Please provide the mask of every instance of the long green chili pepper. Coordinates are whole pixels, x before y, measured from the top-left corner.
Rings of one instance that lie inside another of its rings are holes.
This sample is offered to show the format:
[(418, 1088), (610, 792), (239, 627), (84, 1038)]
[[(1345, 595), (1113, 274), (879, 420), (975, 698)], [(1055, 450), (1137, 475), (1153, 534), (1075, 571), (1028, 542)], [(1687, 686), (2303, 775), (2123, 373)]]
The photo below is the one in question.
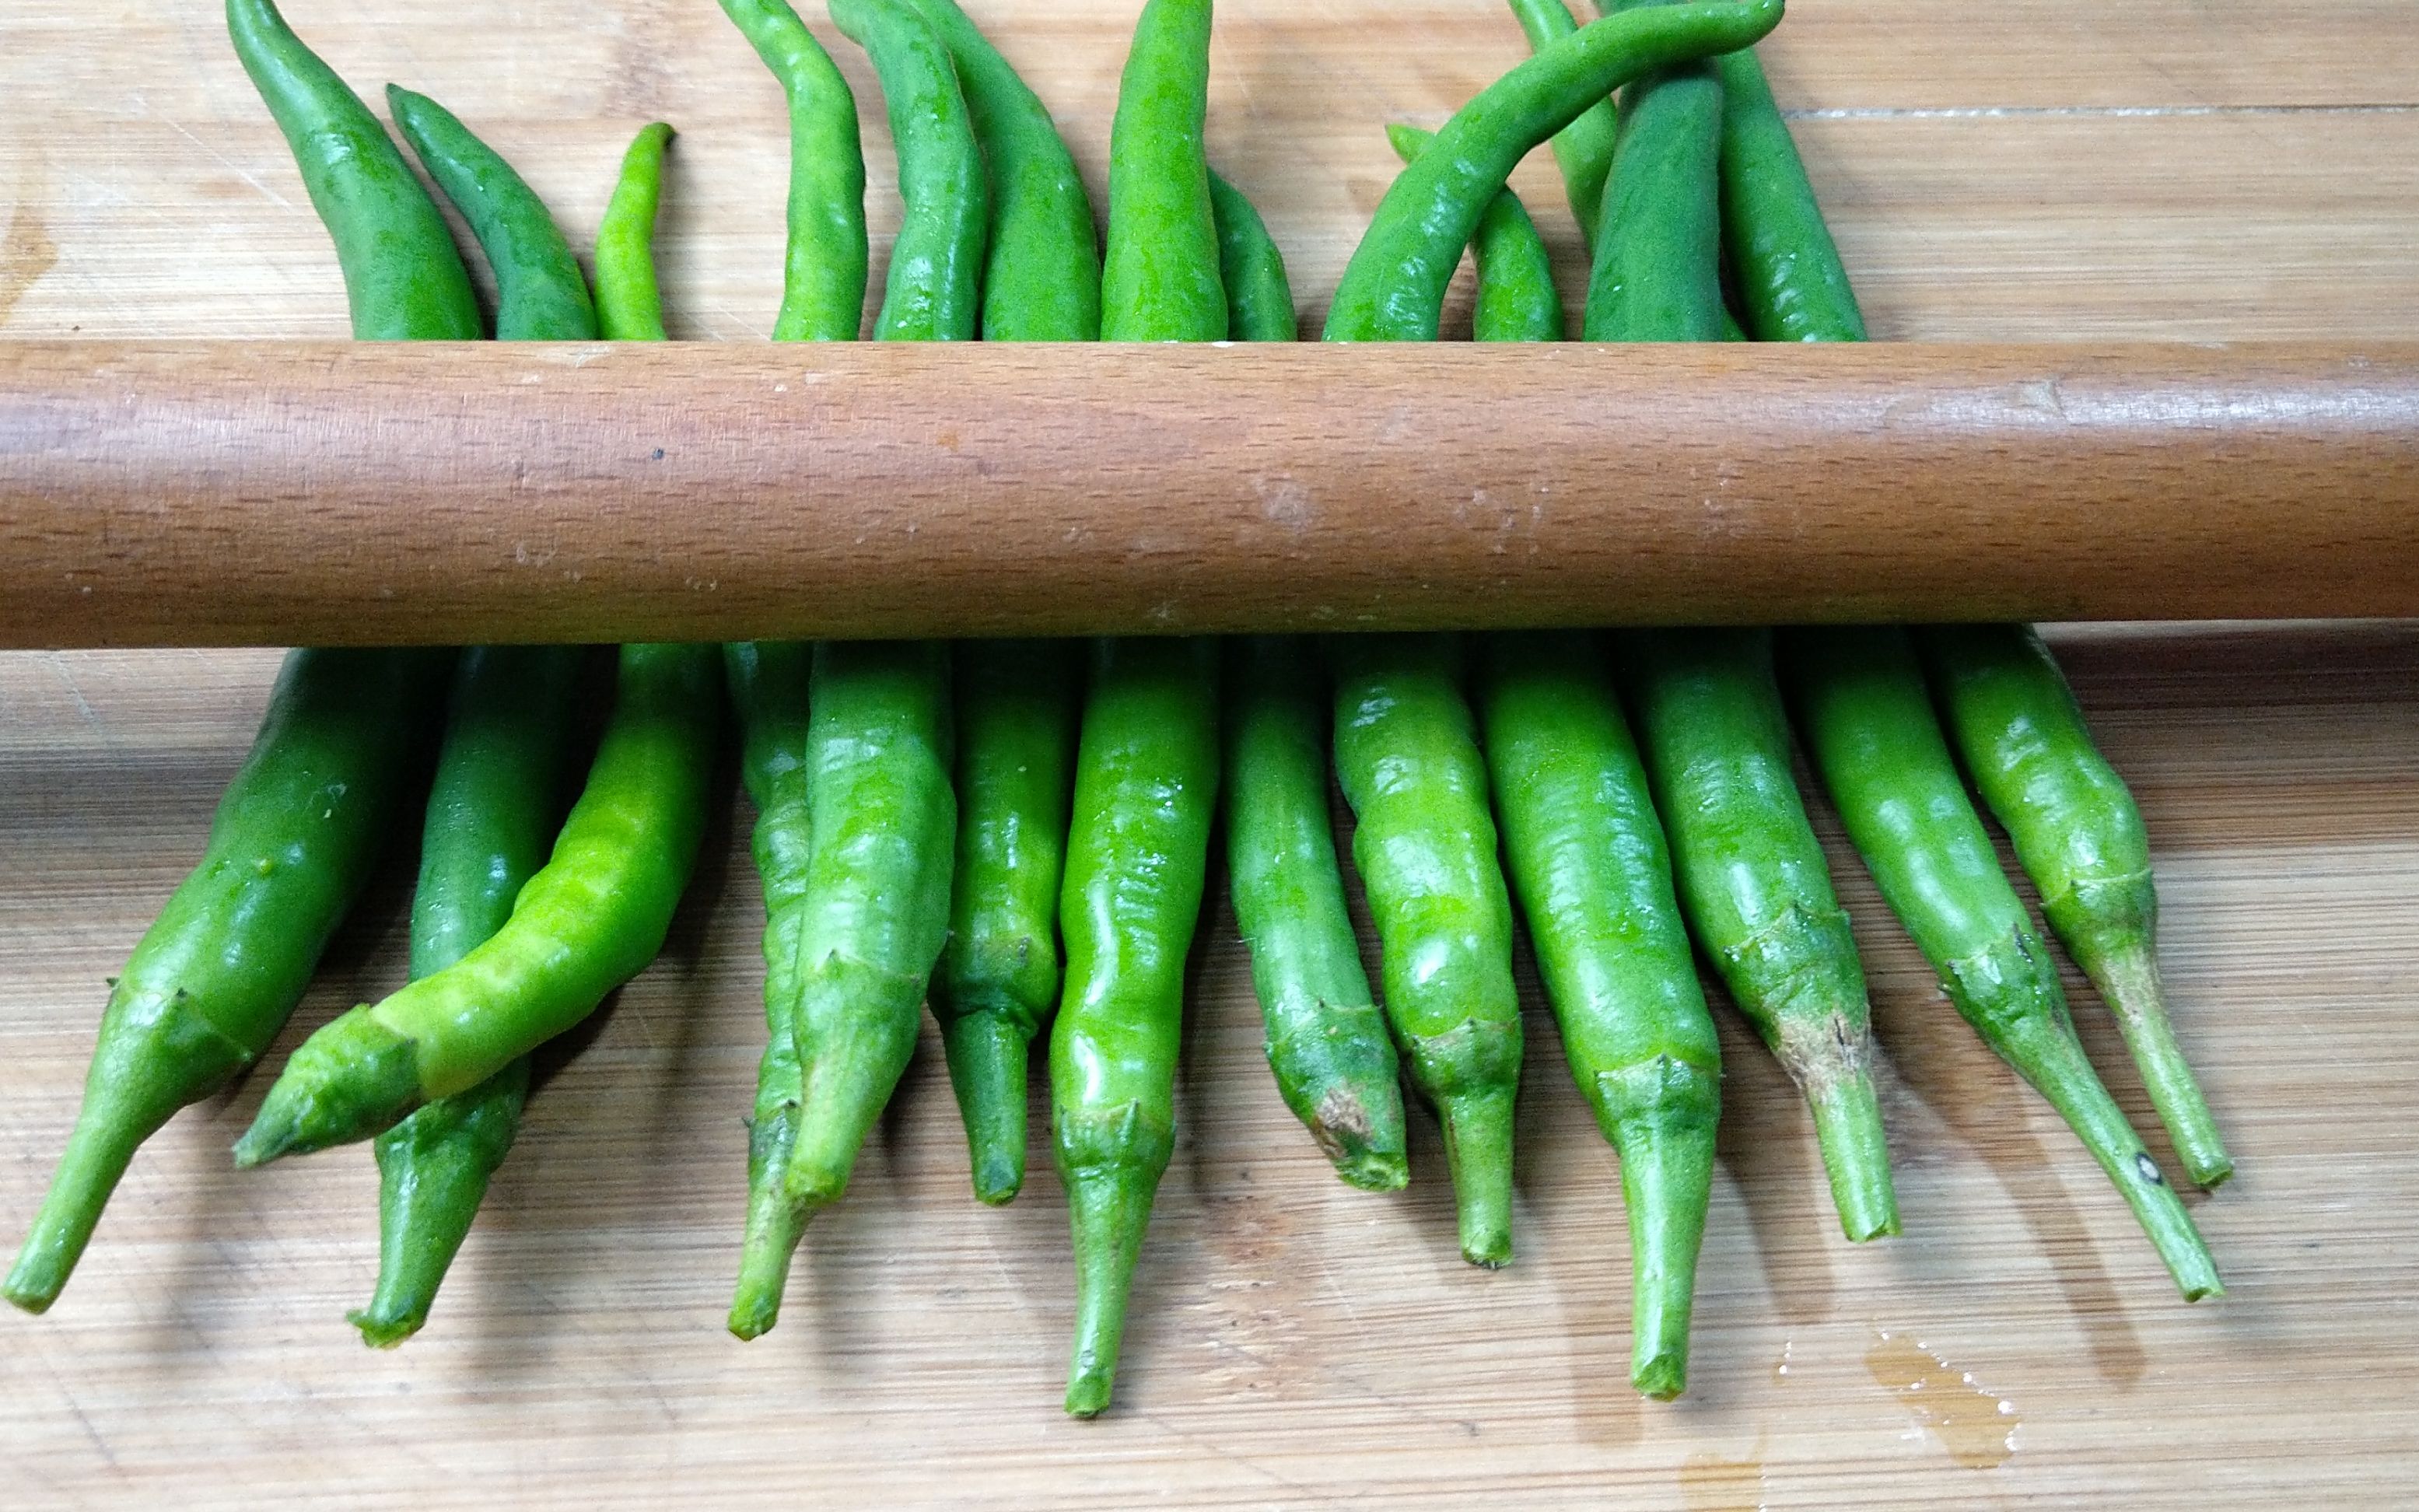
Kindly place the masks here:
[[(739, 1338), (753, 1338), (773, 1326), (809, 1213), (784, 1191), (790, 1155), (805, 1096), (795, 1029), (798, 950), (813, 838), (804, 754), (813, 652), (807, 643), (743, 642), (725, 647), (726, 676), (738, 715), (750, 792), (760, 810), (752, 844), (766, 904), (764, 996), (768, 1034), (749, 1125), (747, 1217), (729, 1326)], [(790, 109), (792, 158), (784, 264), (790, 270), (775, 340), (852, 340), (858, 335), (868, 274), (863, 172), (854, 98), (837, 67), (781, 0), (726, 0), (724, 8), (782, 83)]]
[(810, 844), (795, 947), (793, 1023), (804, 1089), (784, 1175), (784, 1193), (804, 1218), (840, 1198), (862, 1142), (886, 1105), (914, 1050), (927, 982), (947, 933), (956, 807), (951, 785), (948, 648), (939, 642), (825, 642), (814, 648), (806, 760)]
[(357, 340), (476, 339), (485, 334), (470, 283), (445, 223), (379, 122), (326, 63), (304, 47), (270, 0), (226, 0), (226, 23), (237, 54), (289, 144), (313, 204), (336, 246)]
[[(1599, 213), (1586, 308), (1586, 340), (1712, 341), (1722, 339), (1725, 311), (1720, 287), (1719, 156), (1722, 87), (1708, 63), (1701, 60), (1660, 68), (1636, 79), (1623, 90), (1613, 163)], [(1654, 0), (1627, 0), (1621, 10), (1661, 8)]]
[(1054, 1155), (1068, 1195), (1078, 1279), (1075, 1339), (1066, 1407), (1071, 1415), (1095, 1416), (1110, 1400), (1129, 1290), (1157, 1187), (1173, 1155), (1175, 1071), (1187, 956), (1199, 913), (1218, 783), (1217, 653), (1214, 640), (1131, 639), (1096, 642), (1080, 737), (1061, 911), (1067, 949), (1066, 986), (1051, 1039)]
[(1025, 1178), (1028, 1048), (1055, 1010), (1059, 986), (1058, 899), (1064, 863), (1080, 679), (1072, 642), (1004, 640), (963, 642), (956, 651), (957, 787), (960, 814), (948, 941), (932, 979), (931, 999), (967, 1134), (974, 1190), (980, 1200), (996, 1205), (1013, 1199)]
[[(77, 1122), (43, 1205), (0, 1292), (29, 1312), (55, 1302), (135, 1149), (181, 1106), (207, 1097), (245, 1070), (270, 1043), (305, 989), (321, 950), (362, 885), (420, 769), (451, 651), (298, 651), (288, 656), (251, 753), (221, 801), (201, 864), (177, 888), (112, 987)], [(306, 189), (336, 248), (359, 339), (472, 339), (484, 332), (470, 280), (441, 217), (380, 125), (345, 84), (292, 33), (269, 0), (228, 0), (225, 21), (236, 51), (290, 145)]]
[[(587, 654), (579, 647), (478, 647), (463, 654), (427, 808), (412, 914), (410, 975), (417, 980), (451, 964), (501, 927), (522, 885), (543, 864), (568, 799), (575, 691)], [(530, 1062), (522, 1057), (476, 1088), (426, 1104), (377, 1137), (373, 1147), (380, 1174), (380, 1267), (371, 1304), (348, 1315), (369, 1344), (392, 1348), (419, 1330), (498, 1168), (515, 1141), (530, 1084)], [(441, 191), (463, 212), (499, 285), (496, 330), (501, 339), (591, 341), (599, 333), (586, 282), (547, 208), (509, 164), (434, 100), (390, 85), (388, 95), (396, 121)]]
[[(974, 1191), (986, 1204), (1011, 1201), (1025, 1175), (1028, 1046), (1055, 1010), (1060, 980), (1057, 911), (1067, 831), (1080, 681), (1074, 644), (1051, 640), (962, 643), (955, 665), (959, 826), (949, 939), (931, 982), (931, 999), (967, 1134)], [(951, 0), (912, 0), (950, 50), (992, 181), (991, 218), (981, 305), (985, 340), (1093, 340), (1099, 336), (1101, 285), (1098, 236), (1081, 177), (1045, 107)]]
[(627, 149), (597, 233), (594, 259), (595, 307), (601, 334), (607, 340), (666, 340), (652, 240), (657, 214), (665, 150), (674, 133), (670, 126), (657, 121), (641, 128)]
[(1408, 1182), (1407, 1137), (1396, 1052), (1362, 965), (1334, 846), (1328, 802), (1329, 700), (1315, 650), (1294, 638), (1256, 637), (1229, 642), (1225, 686), (1225, 833), (1232, 898), (1265, 1023), (1265, 1053), (1282, 1096), (1348, 1184), (1367, 1191), (1397, 1190)]
[(1102, 290), (1098, 235), (1079, 173), (1044, 104), (951, 0), (910, 0), (948, 48), (984, 153), (993, 201), (982, 301), (983, 340), (1092, 340), (1099, 335)]
[[(1583, 239), (1592, 245), (1599, 221), (1601, 197), (1613, 157), (1617, 127), (1616, 108), (1609, 96), (1590, 105), (1551, 138), (1551, 148), (1565, 187), (1567, 200)], [(1577, 23), (1562, 0), (1509, 0), (1533, 52), (1575, 32)]]
[[(1158, 1185), (1172, 1156), (1174, 1086), (1186, 956), (1198, 918), (1219, 776), (1216, 644), (1189, 639), (1097, 641), (1083, 711), (1061, 909), (1068, 966), (1050, 1049), (1054, 1159), (1068, 1195), (1078, 1295), (1066, 1411), (1094, 1416), (1110, 1403), (1132, 1279)], [(1103, 263), (1102, 332), (1106, 340), (1223, 340), (1229, 322), (1203, 134), (1207, 105), (1210, 0), (1146, 0), (1124, 69), (1111, 138), (1110, 215)]]
[(1208, 164), (1204, 153), (1211, 0), (1147, 0), (1138, 19), (1121, 81), (1112, 132), (1109, 218), (1103, 260), (1102, 338), (1115, 341), (1213, 341), (1226, 338), (1228, 318)]
[[(1481, 217), (1470, 246), (1477, 270), (1477, 292), (1473, 318), (1473, 338), (1487, 341), (1560, 341), (1564, 333), (1564, 312), (1553, 281), (1550, 258), (1530, 215), (1518, 197), (1507, 189), (1498, 193)], [(1418, 157), (1433, 140), (1433, 133), (1404, 124), (1389, 124), (1387, 131), (1391, 145), (1407, 163)], [(1561, 0), (1542, 0), (1558, 8)]]
[(1298, 323), (1282, 254), (1249, 198), (1213, 170), (1210, 177), (1214, 223), (1218, 238), (1222, 285), (1227, 306), (1227, 339), (1241, 341), (1292, 341), (1298, 338)]
[(1446, 286), (1481, 218), (1522, 156), (1624, 83), (1658, 68), (1749, 45), (1780, 23), (1782, 0), (1717, 0), (1713, 3), (1657, 6), (1604, 18), (1543, 49), (1467, 102), (1438, 132), (1436, 144), (1395, 179), (1356, 248), (1333, 301), (1323, 337), (1329, 340), (1433, 340)]
[(1780, 639), (1782, 672), (1809, 751), (1877, 887), (1939, 975), (1943, 991), (1986, 1042), (2057, 1109), (2126, 1198), (2188, 1302), (2220, 1294), (2223, 1288), (2208, 1251), (2184, 1207), (2097, 1075), (2075, 1037), (2055, 966), (2003, 872), (1934, 719), (1920, 669), (1905, 632), (1894, 627), (1797, 629)]
[(933, 28), (907, 0), (831, 0), (832, 22), (872, 58), (883, 85), (886, 108), (897, 148), (903, 216), (886, 273), (885, 298), (876, 324), (877, 340), (970, 341), (978, 332), (980, 278), (987, 228), (989, 194), (982, 154), (948, 50)]
[(1865, 980), (1847, 915), (1835, 895), (1825, 853), (1810, 825), (1794, 777), (1787, 720), (1772, 669), (1770, 632), (1734, 629), (1628, 632), (1617, 639), (1617, 663), (1657, 807), (1666, 825), (1684, 915), (1737, 1007), (1800, 1088), (1810, 1106), (1836, 1209), (1847, 1238), (1861, 1242), (1899, 1231), (1883, 1121), (1872, 1076), (1871, 1014)]
[(504, 927), (453, 965), (409, 984), (377, 1004), (358, 1006), (321, 1028), (296, 1051), (235, 1151), (242, 1167), (375, 1134), (422, 1103), (465, 1091), (588, 1016), (609, 993), (645, 967), (659, 950), (694, 861), (704, 825), (721, 706), (719, 655), (713, 645), (633, 644), (621, 648), (615, 705), (584, 784), (546, 864), (523, 887)]
[(1555, 632), (1496, 635), (1488, 640), (1483, 708), (1487, 753), (1508, 864), (1574, 1074), (1619, 1156), (1634, 1267), (1632, 1384), (1647, 1396), (1670, 1399), (1685, 1388), (1694, 1279), (1711, 1191), (1720, 1073), (1718, 1040), (1700, 986), (1648, 781), (1593, 635)]
[(2157, 903), (2145, 826), (2127, 785), (2096, 748), (2073, 694), (2051, 653), (2028, 625), (1935, 626), (1916, 632), (1946, 727), (1986, 804), (2009, 832), (2019, 860), (2037, 885), (2047, 922), (2112, 1008), (2153, 1103), (2194, 1182), (2208, 1188), (2225, 1181), (2233, 1167), (2203, 1096), (2177, 1043), (2164, 1005), (2155, 949)]
[[(1225, 686), (1225, 808), (1231, 890), (1239, 926), (1247, 944), (1266, 1029), (1265, 1052), (1282, 1096), (1348, 1184), (1367, 1190), (1397, 1190), (1408, 1183), (1409, 1166), (1397, 1055), (1360, 960), (1333, 842), (1328, 802), (1328, 688), (1314, 648), (1297, 638), (1261, 637), (1229, 642)], [(1231, 330), (1241, 339), (1292, 340), (1296, 330), (1291, 296), (1278, 251), (1244, 195), (1212, 175)]]
[(861, 325), (870, 252), (863, 209), (864, 169), (854, 98), (842, 75), (785, 0), (718, 0), (723, 9), (779, 82), (787, 99), (792, 134), (783, 298), (772, 332), (776, 340), (855, 340)]
[(288, 654), (251, 752), (221, 799), (201, 862), (177, 889), (116, 980), (102, 1019), (79, 1117), (46, 1199), (1, 1290), (19, 1307), (40, 1313), (57, 1298), (135, 1149), (180, 1107), (210, 1096), (251, 1066), (275, 1036), (305, 989), (322, 949), (366, 878), (418, 777), (453, 654), (308, 649)]
[(1867, 333), (1845, 272), (1789, 131), (1751, 49), (1743, 49), (1723, 55), (1714, 63), (1723, 88), (1721, 159), (1722, 230), (1749, 332), (1757, 341), (1862, 341)]
[(750, 846), (763, 888), (765, 915), (761, 949), (765, 972), (763, 997), (768, 1032), (749, 1122), (748, 1199), (740, 1271), (728, 1320), (731, 1333), (752, 1340), (775, 1325), (793, 1258), (809, 1216), (787, 1197), (782, 1188), (804, 1094), (794, 1020), (812, 833), (807, 746), (812, 647), (807, 642), (732, 642), (724, 647), (727, 687), (741, 734), (742, 780), (758, 811)]
[(500, 340), (595, 340), (596, 319), (588, 287), (569, 247), (541, 201), (511, 165), (437, 101), (390, 83), (386, 92), (393, 118), (439, 189), (463, 215), (496, 277), (499, 292), (495, 334)]
[(1330, 645), (1335, 669), (1333, 761), (1344, 794), (1357, 819), (1352, 851), (1380, 942), (1385, 1010), (1408, 1057), (1411, 1080), (1441, 1118), (1456, 1201), (1461, 1252), (1471, 1263), (1496, 1268), (1511, 1259), (1513, 1117), (1524, 1041), (1512, 967), (1511, 911), (1471, 711), (1461, 691), (1462, 646), (1456, 636), (1425, 634), (1336, 638)]

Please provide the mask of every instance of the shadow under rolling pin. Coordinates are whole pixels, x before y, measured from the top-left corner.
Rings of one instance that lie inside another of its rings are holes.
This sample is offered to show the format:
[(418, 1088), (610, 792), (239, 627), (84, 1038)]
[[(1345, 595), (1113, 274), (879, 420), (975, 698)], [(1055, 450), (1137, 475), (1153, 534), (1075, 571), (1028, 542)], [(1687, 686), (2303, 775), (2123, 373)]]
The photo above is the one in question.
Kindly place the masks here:
[(11, 647), (676, 640), (1696, 623), (2402, 616), (2419, 614), (2419, 344), (2179, 346), (835, 346), (0, 342), (0, 644)]

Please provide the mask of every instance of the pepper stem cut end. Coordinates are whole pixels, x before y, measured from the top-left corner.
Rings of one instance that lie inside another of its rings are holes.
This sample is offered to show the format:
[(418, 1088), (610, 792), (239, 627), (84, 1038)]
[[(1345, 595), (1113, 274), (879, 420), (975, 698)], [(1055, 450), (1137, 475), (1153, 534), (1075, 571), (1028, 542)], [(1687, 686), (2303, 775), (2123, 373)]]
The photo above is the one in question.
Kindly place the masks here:
[(1132, 1280), (1161, 1171), (1130, 1164), (1068, 1171), (1066, 1181), (1078, 1286), (1074, 1340), (1065, 1408), (1071, 1415), (1089, 1419), (1109, 1406)]
[(2205, 1098), (2174, 1035), (2151, 944), (2139, 936), (2121, 947), (2092, 952), (2099, 958), (2085, 964), (2114, 1014), (2155, 1110), (2192, 1181), (2211, 1190), (2228, 1180), (2234, 1168)]
[(1513, 1091), (1508, 1088), (1450, 1094), (1438, 1101), (1456, 1206), (1459, 1241), (1463, 1257), (1471, 1264), (1493, 1270), (1509, 1263), (1513, 1255), (1511, 1222), (1513, 1177)]
[(1871, 1075), (1859, 1065), (1853, 1073), (1825, 1082), (1810, 1079), (1806, 1082), (1806, 1095), (1834, 1201), (1845, 1237), (1857, 1243), (1900, 1233), (1900, 1224), (1883, 1120)]
[(1685, 1390), (1695, 1278), (1710, 1197), (1715, 1149), (1714, 1119), (1691, 1108), (1657, 1109), (1621, 1120), (1610, 1133), (1619, 1157), (1633, 1262), (1633, 1386), (1647, 1396), (1671, 1400)]
[(56, 1301), (85, 1248), (104, 1209), (140, 1145), (166, 1122), (181, 1103), (180, 1093), (163, 1096), (151, 1104), (121, 1100), (101, 1088), (88, 1087), (85, 1103), (39, 1212), (0, 1290), (10, 1304), (31, 1314), (42, 1314)]

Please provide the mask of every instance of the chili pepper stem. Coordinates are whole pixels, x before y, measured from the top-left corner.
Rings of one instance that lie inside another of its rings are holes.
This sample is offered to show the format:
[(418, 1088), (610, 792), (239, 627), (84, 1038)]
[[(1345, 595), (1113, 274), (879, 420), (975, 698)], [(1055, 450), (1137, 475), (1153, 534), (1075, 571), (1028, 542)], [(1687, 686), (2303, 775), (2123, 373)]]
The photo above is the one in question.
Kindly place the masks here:
[(1462, 1256), (1469, 1263), (1494, 1270), (1511, 1262), (1513, 1252), (1511, 1229), (1514, 1088), (1494, 1088), (1445, 1095), (1437, 1102), (1456, 1204), (1459, 1241)]
[(369, 1346), (393, 1348), (422, 1328), (450, 1265), (465, 1240), (491, 1179), (512, 1148), (530, 1084), (530, 1062), (524, 1057), (469, 1091), (424, 1105), (379, 1136), (373, 1149), (380, 1173), (380, 1262), (371, 1304), (347, 1315)]
[(1685, 1391), (1694, 1285), (1714, 1163), (1714, 1120), (1689, 1112), (1656, 1110), (1617, 1121), (1610, 1134), (1618, 1155), (1631, 1242), (1633, 1273), (1633, 1388), (1657, 1400), (1672, 1400)]
[(103, 1210), (137, 1149), (189, 1100), (183, 1088), (148, 1085), (141, 1078), (129, 1078), (122, 1090), (116, 1083), (89, 1087), (84, 1105), (41, 1208), (0, 1290), (11, 1304), (30, 1313), (41, 1314), (56, 1300), (91, 1237)]
[(1320, 1005), (1333, 1021), (1317, 1033), (1271, 1040), (1266, 1051), (1282, 1090), (1313, 1092), (1293, 1108), (1342, 1180), (1357, 1189), (1377, 1192), (1402, 1190), (1409, 1182), (1409, 1166), (1397, 1067), (1390, 1055), (1383, 1017), (1373, 1005)]
[(2154, 1107), (2193, 1182), (2212, 1189), (2228, 1180), (2234, 1168), (2206, 1101), (2175, 1038), (2165, 1007), (2155, 952), (2148, 940), (2138, 939), (2124, 946), (2089, 952), (2095, 958), (2082, 963), (2114, 1014)]
[(1132, 1285), (1161, 1172), (1148, 1166), (1121, 1165), (1068, 1172), (1066, 1180), (1077, 1275), (1077, 1303), (1074, 1341), (1065, 1409), (1071, 1416), (1093, 1418), (1109, 1406)]
[(233, 1149), (238, 1168), (253, 1168), (286, 1154), (309, 1152), (377, 1134), (408, 1111), (423, 1097), (414, 1043), (384, 1026), (366, 1005), (357, 1007), (316, 1034), (297, 1050), (267, 1097), (255, 1119)]
[(1868, 1061), (1868, 1037), (1858, 1033), (1849, 1013), (1836, 1011), (1810, 1021), (1794, 1016), (1780, 1021), (1775, 1054), (1807, 1100), (1842, 1231), (1853, 1242), (1861, 1242), (1901, 1232), (1883, 1120)]
[(1011, 1012), (980, 1007), (949, 1019), (941, 1031), (948, 1069), (967, 1134), (974, 1193), (985, 1205), (1005, 1205), (1019, 1194), (1025, 1171), (1027, 1073), (1030, 1042)]

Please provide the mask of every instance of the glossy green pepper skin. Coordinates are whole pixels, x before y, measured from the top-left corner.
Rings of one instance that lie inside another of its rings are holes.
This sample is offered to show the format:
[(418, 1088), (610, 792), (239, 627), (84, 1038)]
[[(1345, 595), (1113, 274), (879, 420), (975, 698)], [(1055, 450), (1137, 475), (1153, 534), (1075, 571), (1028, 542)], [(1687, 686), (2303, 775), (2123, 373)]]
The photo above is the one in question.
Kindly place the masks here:
[(1701, 989), (1649, 784), (1594, 635), (1533, 631), (1488, 637), (1482, 704), (1487, 763), (1509, 869), (1574, 1076), (1619, 1156), (1634, 1269), (1632, 1384), (1648, 1396), (1669, 1399), (1685, 1388), (1695, 1269), (1710, 1198), (1720, 1077), (1719, 1042)]
[(652, 242), (657, 215), (665, 152), (674, 133), (670, 126), (656, 121), (641, 128), (627, 148), (598, 230), (594, 254), (595, 308), (601, 335), (608, 340), (667, 340)]
[(854, 96), (840, 70), (785, 0), (720, 0), (722, 8), (779, 82), (787, 100), (792, 136), (783, 295), (771, 334), (776, 341), (854, 340), (860, 334), (871, 253), (863, 208), (865, 174)]
[(582, 788), (545, 865), (522, 889), (503, 928), (450, 967), (410, 983), (377, 1004), (357, 1007), (316, 1032), (297, 1050), (235, 1151), (241, 1166), (373, 1135), (420, 1103), (469, 1089), (579, 1022), (657, 954), (692, 867), (705, 822), (722, 698), (718, 649), (713, 646), (637, 644), (622, 647), (614, 709)]
[(1440, 1114), (1456, 1193), (1461, 1253), (1472, 1265), (1499, 1267), (1511, 1259), (1513, 1115), (1523, 1049), (1519, 1006), (1512, 974), (1511, 904), (1500, 865), (1487, 779), (1472, 717), (1461, 688), (1463, 644), (1455, 635), (1337, 637), (1329, 643), (1334, 672), (1334, 766), (1356, 820), (1352, 852), (1380, 943), (1384, 1006), (1407, 1057), (1411, 1082)]
[(970, 341), (979, 331), (979, 289), (989, 217), (989, 190), (982, 154), (948, 50), (931, 23), (906, 0), (831, 0), (833, 23), (870, 54), (880, 78), (898, 158), (902, 221), (892, 249), (875, 334), (881, 340)]
[(1854, 936), (1796, 786), (1787, 718), (1773, 671), (1770, 631), (1742, 630), (1629, 631), (1616, 638), (1616, 658), (1644, 763), (1669, 838), (1684, 915), (1732, 998), (1807, 1098), (1844, 1234), (1856, 1242), (1896, 1233), (1899, 1224), (1882, 1118), (1873, 1084), (1870, 1004)]
[(1174, 1091), (1187, 958), (1202, 902), (1218, 782), (1217, 652), (1214, 640), (1128, 638), (1096, 643), (1082, 724), (1060, 913), (1067, 947), (1066, 983), (1050, 1046), (1054, 1155), (1070, 1204), (1078, 1282), (1075, 1342), (1066, 1405), (1073, 1416), (1095, 1416), (1109, 1402), (1132, 1277), (1156, 1191), (1174, 1149)]
[(445, 222), (377, 118), (333, 70), (301, 43), (270, 0), (226, 0), (226, 24), (239, 57), (289, 144), (310, 199), (335, 244), (350, 305), (353, 335), (361, 340), (476, 339), (485, 334), (472, 287)]
[(1839, 255), (1792, 138), (1751, 48), (1719, 56), (1713, 64), (1722, 87), (1720, 162), (1722, 231), (1749, 336), (1764, 341), (1861, 341), (1867, 331)]
[(2146, 828), (2129, 789), (2098, 750), (2065, 676), (2037, 633), (2026, 625), (1932, 626), (1916, 632), (1946, 729), (1985, 804), (2008, 831), (2020, 862), (2039, 888), (2044, 918), (2112, 1008), (2149, 1095), (2193, 1181), (2207, 1188), (2224, 1182), (2233, 1167), (2205, 1100), (2173, 1034), (2164, 1004), (2155, 949), (2157, 902)]
[[(1618, 128), (1614, 103), (1609, 96), (1590, 105), (1549, 140), (1564, 185), (1568, 205), (1584, 239), (1592, 243), (1600, 217), (1601, 197), (1610, 168)], [(1509, 0), (1533, 51), (1540, 50), (1576, 31), (1577, 23), (1562, 0)]]
[[(1595, 229), (1584, 335), (1590, 341), (1710, 341), (1723, 339), (1726, 313), (1721, 294), (1718, 177), (1722, 89), (1710, 63), (1701, 60), (1662, 67), (1633, 81), (1622, 92), (1614, 158)], [(1630, 0), (1616, 14), (1643, 13), (1667, 7)]]
[[(1564, 313), (1553, 278), (1549, 255), (1531, 216), (1509, 189), (1498, 193), (1482, 216), (1470, 244), (1478, 277), (1471, 335), (1479, 341), (1560, 341), (1564, 336)], [(1389, 142), (1406, 163), (1415, 161), (1434, 140), (1434, 134), (1401, 123), (1387, 126)], [(1541, 0), (1559, 8), (1560, 0)]]
[(2075, 1039), (2055, 965), (2005, 876), (1934, 719), (1919, 665), (1904, 632), (1893, 626), (1790, 631), (1780, 642), (1782, 675), (1809, 755), (1839, 809), (1842, 823), (1885, 899), (1932, 964), (1952, 1004), (1991, 1047), (2057, 1109), (2132, 1207), (2188, 1302), (2223, 1292), (2215, 1268), (2190, 1216), (2094, 1071)]
[(1780, 0), (1721, 0), (1706, 3), (1653, 7), (1603, 18), (1546, 47), (1474, 97), (1439, 131), (1435, 145), (1395, 179), (1353, 254), (1331, 305), (1323, 340), (1435, 340), (1445, 289), (1481, 219), (1520, 158), (1625, 83), (1655, 69), (1749, 45), (1779, 24), (1783, 9)]
[(1219, 241), (1204, 146), (1211, 0), (1147, 0), (1138, 20), (1121, 80), (1112, 132), (1108, 224), (1102, 271), (1102, 339), (1113, 341), (1216, 341), (1228, 335), (1228, 308), (1222, 282)]
[(452, 113), (429, 98), (389, 84), (387, 95), (394, 119), (441, 193), (461, 211), (495, 276), (499, 291), (495, 335), (500, 340), (581, 341), (596, 339), (597, 322), (590, 292), (576, 259), (544, 204), (504, 158), (472, 133)]

